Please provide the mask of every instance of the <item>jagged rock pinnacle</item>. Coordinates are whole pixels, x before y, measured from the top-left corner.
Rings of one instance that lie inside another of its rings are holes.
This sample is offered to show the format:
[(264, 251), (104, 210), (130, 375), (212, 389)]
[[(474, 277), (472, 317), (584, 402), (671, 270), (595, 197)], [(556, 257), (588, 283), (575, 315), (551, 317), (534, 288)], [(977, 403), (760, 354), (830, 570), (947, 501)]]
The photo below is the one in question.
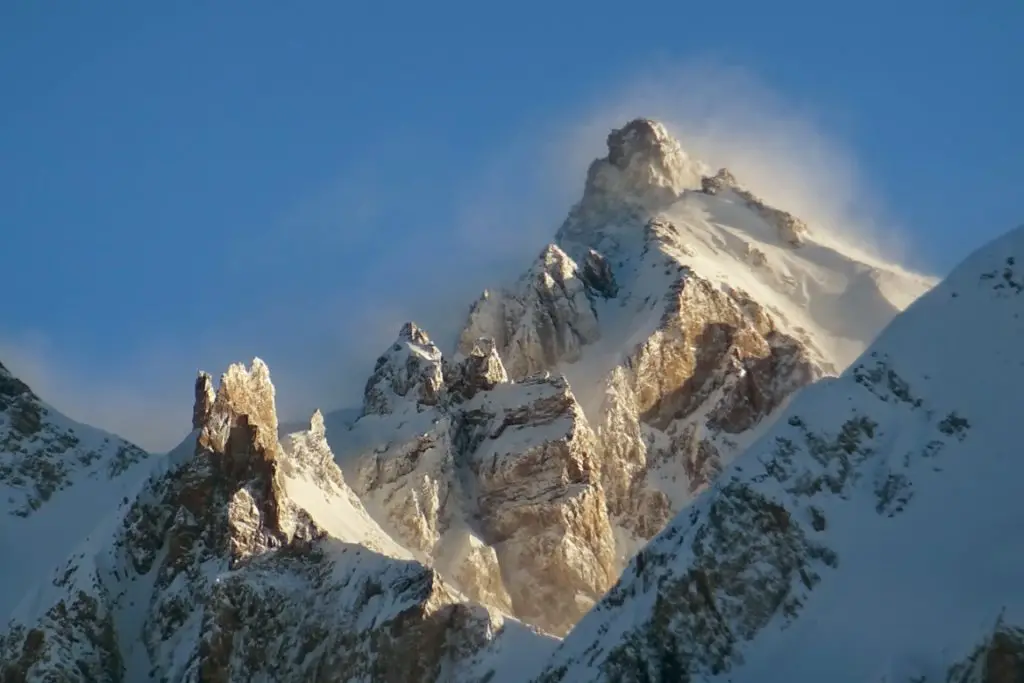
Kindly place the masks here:
[[(201, 502), (192, 512), (196, 519), (205, 520), (206, 528), (219, 547), (228, 547), (232, 563), (290, 542), (297, 537), (307, 540), (319, 534), (307, 517), (297, 511), (282, 491), (279, 475), (283, 453), (278, 438), (278, 422), (275, 405), (275, 392), (267, 365), (260, 358), (254, 358), (249, 369), (242, 364), (232, 364), (222, 376), (215, 397), (206, 410), (202, 410), (212, 391), (208, 374), (202, 372), (196, 382), (197, 405), (195, 415), (205, 415), (196, 445), (197, 458), (188, 475), (182, 477), (182, 499)], [(311, 429), (317, 428), (317, 412), (311, 421)]]
[(493, 339), (485, 337), (477, 339), (462, 362), (448, 367), (446, 371), (446, 381), (449, 395), (455, 399), (467, 400), (479, 392), (493, 389), (496, 385), (507, 382), (509, 378), (499, 355), (497, 347)]
[(323, 415), (321, 411), (317, 408), (311, 417), (310, 422), (310, 432), (315, 435), (319, 436), (323, 436), (326, 432)]
[(710, 195), (718, 194), (723, 189), (730, 189), (738, 187), (738, 182), (732, 173), (728, 169), (723, 167), (713, 176), (707, 176), (702, 179), (701, 184), (701, 188), (704, 193)]
[(584, 201), (593, 196), (611, 195), (620, 199), (637, 201), (642, 204), (656, 206), (671, 202), (685, 189), (698, 186), (701, 175), (699, 165), (689, 159), (675, 138), (671, 136), (663, 124), (649, 119), (637, 118), (618, 129), (612, 130), (607, 139), (608, 155), (593, 162), (588, 172)]
[(550, 367), (561, 360), (572, 362), (578, 359), (583, 345), (597, 340), (600, 335), (588, 287), (593, 284), (602, 295), (614, 290), (614, 283), (610, 268), (604, 268), (594, 260), (591, 280), (562, 248), (550, 243), (542, 251), (514, 290), (492, 294), (486, 293), (472, 306), (467, 324), (460, 335), (458, 351), (468, 356), (481, 338), (493, 339), (510, 378), (521, 379)]
[(619, 168), (626, 169), (635, 155), (641, 154), (650, 159), (659, 158), (664, 159), (678, 143), (669, 135), (662, 123), (650, 119), (638, 118), (631, 121), (621, 128), (612, 130), (607, 137), (608, 161)]
[(701, 189), (701, 181), (712, 170), (698, 160), (690, 158), (662, 123), (647, 118), (637, 118), (610, 132), (606, 141), (608, 154), (591, 162), (588, 169), (582, 198), (574, 206), (556, 235), (556, 242), (576, 260), (584, 262), (591, 247), (607, 257), (618, 248), (621, 240), (610, 226), (641, 225), (651, 216), (665, 210), (678, 200), (684, 191)]
[(414, 321), (409, 321), (404, 324), (399, 333), (399, 340), (407, 340), (420, 345), (428, 345), (432, 343), (428, 335)]
[(193, 413), (192, 426), (193, 430), (202, 428), (206, 423), (213, 406), (216, 396), (212, 382), (212, 378), (210, 374), (206, 372), (200, 371), (196, 379), (195, 386), (195, 397)]
[[(278, 423), (275, 407), (275, 391), (266, 362), (254, 357), (249, 370), (242, 364), (232, 364), (221, 377), (220, 384), (204, 425), (201, 440), (208, 440), (211, 450), (222, 451), (238, 418), (244, 418), (249, 427), (256, 431), (257, 447), (269, 454), (276, 451)], [(201, 377), (197, 382), (197, 392), (200, 387)]]
[(364, 414), (387, 414), (393, 412), (399, 405), (410, 399), (420, 406), (435, 406), (441, 399), (444, 384), (442, 365), (442, 354), (426, 333), (413, 322), (407, 322), (400, 330), (397, 340), (376, 361), (374, 372), (369, 379), (364, 390)]

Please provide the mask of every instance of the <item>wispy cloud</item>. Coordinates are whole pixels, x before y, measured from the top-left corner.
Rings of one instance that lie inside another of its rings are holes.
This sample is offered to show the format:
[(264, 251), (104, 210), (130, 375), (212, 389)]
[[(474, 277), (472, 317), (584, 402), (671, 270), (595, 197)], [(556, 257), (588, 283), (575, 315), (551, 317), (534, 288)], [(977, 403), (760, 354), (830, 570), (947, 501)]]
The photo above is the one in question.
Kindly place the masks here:
[(445, 346), (451, 346), (470, 304), (483, 288), (502, 284), (517, 276), (550, 238), (582, 190), (586, 165), (603, 153), (607, 132), (637, 115), (661, 119), (679, 136), (686, 151), (714, 166), (728, 165), (740, 179), (770, 202), (894, 259), (902, 254), (900, 232), (890, 229), (850, 151), (823, 130), (812, 107), (787, 101), (744, 70), (711, 63), (657, 64), (604, 90), (572, 110), (556, 112), (517, 131), (493, 131), (502, 141), (480, 167), (437, 169), (445, 157), (432, 147), (427, 131), (376, 150), (373, 159), (354, 159), (351, 167), (289, 207), (268, 234), (251, 236), (261, 248), (236, 268), (258, 267), (273, 276), (253, 278), (252, 297), (266, 302), (259, 315), (240, 321), (227, 315), (210, 321), (201, 332), (176, 335), (177, 341), (142, 340), (137, 354), (104, 368), (75, 364), (56, 341), (24, 337), (0, 340), (0, 358), (49, 401), (75, 418), (110, 429), (153, 449), (170, 448), (189, 427), (192, 373), (201, 368), (218, 374), (230, 362), (262, 356), (271, 366), (283, 420), (303, 419), (315, 408), (356, 404), (377, 354), (391, 342), (403, 321), (414, 318)]
[(567, 160), (567, 166), (579, 168), (582, 160), (601, 147), (609, 130), (636, 116), (660, 119), (679, 138), (686, 152), (716, 168), (724, 166), (771, 204), (790, 211), (823, 230), (893, 262), (902, 262), (908, 254), (905, 232), (894, 225), (886, 214), (880, 188), (874, 187), (857, 162), (855, 153), (821, 123), (826, 115), (813, 104), (786, 99), (746, 69), (712, 61), (652, 65), (637, 77), (624, 80), (590, 105), (583, 108), (566, 135), (559, 137), (566, 149), (557, 157)]

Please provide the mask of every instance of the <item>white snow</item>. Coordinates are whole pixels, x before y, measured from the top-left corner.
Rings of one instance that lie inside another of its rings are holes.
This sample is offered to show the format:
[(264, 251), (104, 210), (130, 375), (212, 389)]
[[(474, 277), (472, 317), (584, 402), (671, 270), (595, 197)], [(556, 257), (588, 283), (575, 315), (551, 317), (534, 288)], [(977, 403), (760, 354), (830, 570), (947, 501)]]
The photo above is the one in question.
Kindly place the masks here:
[(311, 480), (308, 475), (301, 472), (285, 478), (285, 489), (290, 499), (308, 512), (315, 522), (336, 539), (350, 543), (362, 545), (379, 553), (398, 559), (413, 559), (412, 554), (388, 536), (366, 511), (356, 495), (349, 488), (328, 490), (321, 484)]
[[(937, 279), (912, 273), (836, 241), (826, 229), (811, 230), (800, 247), (789, 246), (778, 235), (778, 231), (727, 191), (713, 196), (689, 190), (661, 214), (677, 228), (677, 234), (665, 233), (664, 251), (643, 251), (642, 231), (634, 224), (627, 233), (622, 227), (609, 226), (601, 232), (615, 233), (617, 250), (606, 255), (615, 265), (621, 293), (615, 298), (595, 302), (602, 335), (598, 342), (584, 347), (581, 361), (561, 365), (558, 370), (566, 375), (590, 417), (599, 406), (603, 389), (598, 383), (659, 325), (664, 299), (672, 283), (679, 278), (678, 265), (690, 267), (699, 276), (723, 287), (742, 290), (769, 311), (782, 330), (809, 343), (822, 361), (840, 371), (859, 355), (893, 316), (934, 285)], [(750, 254), (758, 252), (764, 259), (755, 265)]]
[[(98, 451), (103, 456), (90, 466), (72, 471), (72, 485), (56, 492), (28, 517), (13, 516), (5, 506), (0, 506), (0, 558), (18, 558), (3, 563), (3, 580), (0, 584), (0, 622), (4, 622), (16, 605), (43, 576), (48, 576), (53, 568), (59, 565), (108, 518), (115, 514), (123, 501), (132, 499), (146, 476), (156, 468), (162, 467), (167, 455), (152, 455), (130, 466), (118, 476), (110, 477), (107, 470), (112, 458), (125, 442), (112, 434), (73, 421), (43, 403), (47, 411), (45, 419), (59, 431), (71, 430), (80, 441), (74, 452), (62, 456), (70, 460), (76, 452)], [(0, 484), (0, 499), (7, 499), (7, 493)], [(17, 458), (18, 454), (0, 454), (0, 458)], [(19, 493), (13, 491), (11, 501), (18, 500)]]

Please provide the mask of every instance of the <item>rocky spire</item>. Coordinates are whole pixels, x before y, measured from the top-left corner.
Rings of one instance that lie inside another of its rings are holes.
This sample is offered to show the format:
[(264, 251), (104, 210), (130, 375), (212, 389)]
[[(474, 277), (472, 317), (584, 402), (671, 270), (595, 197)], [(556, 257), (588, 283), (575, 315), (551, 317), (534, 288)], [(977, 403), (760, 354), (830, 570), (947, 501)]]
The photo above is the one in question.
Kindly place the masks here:
[(423, 330), (413, 321), (408, 321), (402, 327), (399, 332), (399, 340), (405, 341), (423, 346), (433, 345), (427, 333)]
[(479, 392), (492, 389), (499, 384), (507, 382), (509, 378), (499, 355), (495, 342), (491, 338), (479, 338), (462, 361), (448, 368), (446, 372), (446, 381), (449, 395), (454, 400), (467, 400)]
[(572, 209), (556, 236), (556, 242), (574, 258), (584, 263), (589, 247), (609, 257), (621, 247), (622, 233), (629, 234), (653, 215), (667, 208), (679, 198), (683, 191), (700, 189), (702, 177), (710, 174), (711, 169), (697, 160), (690, 158), (661, 122), (639, 117), (610, 132), (607, 138), (608, 155), (592, 162), (588, 170), (582, 198)]
[[(466, 325), (460, 335), (458, 351), (468, 356), (481, 338), (489, 338), (494, 342), (510, 377), (517, 380), (549, 369), (561, 361), (573, 362), (580, 357), (582, 347), (597, 340), (600, 336), (593, 300), (595, 293), (602, 295), (614, 290), (614, 281), (610, 268), (596, 252), (591, 260), (589, 275), (558, 245), (550, 244), (544, 248), (530, 269), (512, 289), (493, 294), (486, 292), (471, 308)], [(603, 290), (588, 290), (591, 283)]]
[(699, 165), (690, 159), (682, 149), (677, 140), (670, 135), (664, 125), (654, 120), (639, 118), (631, 121), (621, 128), (611, 131), (607, 138), (608, 156), (593, 162), (589, 170), (584, 195), (584, 201), (595, 196), (608, 195), (654, 207), (671, 203), (685, 189), (697, 186), (701, 177)]
[[(196, 445), (197, 455), (191, 466), (192, 472), (180, 479), (178, 497), (204, 529), (213, 547), (226, 547), (232, 564), (260, 552), (291, 542), (296, 537), (308, 539), (319, 533), (303, 515), (298, 514), (283, 492), (279, 474), (281, 450), (277, 435), (278, 423), (275, 406), (275, 392), (267, 365), (256, 357), (248, 370), (243, 364), (232, 364), (223, 375), (211, 405), (204, 408), (210, 396), (209, 375), (202, 373), (196, 383), (197, 404), (194, 412), (196, 416), (204, 415)], [(182, 533), (195, 533), (184, 529)]]
[(367, 382), (364, 394), (364, 414), (386, 414), (394, 412), (400, 405), (408, 401), (418, 406), (433, 406), (440, 401), (444, 383), (442, 367), (442, 354), (426, 333), (413, 322), (407, 322), (400, 330), (397, 340), (378, 358), (372, 375)]
[(727, 168), (723, 167), (713, 176), (705, 176), (701, 182), (701, 189), (705, 194), (712, 195), (716, 195), (724, 189), (732, 189), (740, 187), (734, 175)]
[(245, 416), (252, 427), (260, 432), (259, 447), (270, 450), (276, 445), (278, 424), (275, 403), (275, 389), (271, 381), (268, 366), (260, 358), (254, 358), (251, 364), (251, 368), (247, 370), (243, 364), (232, 364), (222, 376), (211, 413), (213, 418), (228, 419), (234, 417)]
[(310, 418), (309, 429), (292, 433), (282, 438), (281, 444), (288, 461), (289, 467), (301, 469), (308, 478), (319, 483), (327, 489), (332, 485), (339, 490), (345, 487), (343, 475), (335, 462), (333, 453), (326, 439), (326, 428), (322, 412), (318, 408)]
[(206, 423), (213, 406), (216, 395), (213, 387), (211, 375), (206, 372), (200, 371), (195, 382), (195, 397), (193, 413), (192, 426), (193, 430), (202, 428)]

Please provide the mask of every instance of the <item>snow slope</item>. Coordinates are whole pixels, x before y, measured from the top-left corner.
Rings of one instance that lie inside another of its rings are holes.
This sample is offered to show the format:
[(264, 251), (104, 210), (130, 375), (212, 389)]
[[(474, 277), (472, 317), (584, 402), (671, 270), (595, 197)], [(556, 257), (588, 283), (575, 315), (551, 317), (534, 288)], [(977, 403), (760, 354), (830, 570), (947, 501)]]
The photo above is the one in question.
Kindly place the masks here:
[(151, 465), (148, 453), (117, 436), (72, 420), (50, 406), (0, 364), (0, 554), (3, 580), (0, 584), (0, 620), (4, 619), (38, 577), (60, 562), (113, 510), (124, 496), (131, 495)]
[[(949, 278), (902, 313), (841, 378), (824, 380), (797, 395), (777, 424), (725, 470), (711, 488), (684, 510), (631, 563), (613, 589), (565, 640), (538, 681), (730, 680), (861, 681), (1019, 680), (1024, 673), (1024, 594), (1021, 587), (1023, 553), (1018, 540), (1024, 521), (1018, 486), (1024, 475), (1020, 436), (1020, 387), (1024, 385), (1024, 227), (973, 253)], [(994, 678), (998, 665), (1008, 677)]]

